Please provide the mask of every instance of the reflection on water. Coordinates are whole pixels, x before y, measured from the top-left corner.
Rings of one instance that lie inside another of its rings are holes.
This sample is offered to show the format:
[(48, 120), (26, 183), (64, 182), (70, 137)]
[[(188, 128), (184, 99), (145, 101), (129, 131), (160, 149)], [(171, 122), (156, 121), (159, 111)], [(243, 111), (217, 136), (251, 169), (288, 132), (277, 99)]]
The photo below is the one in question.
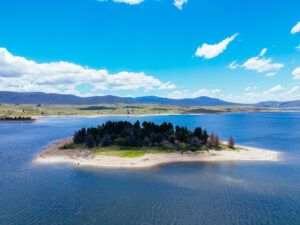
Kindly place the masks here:
[[(0, 124), (0, 224), (300, 224), (300, 119), (300, 113), (245, 113), (239, 114), (188, 116), (111, 117), (83, 118), (44, 118), (40, 123), (26, 124)], [(192, 129), (199, 125), (219, 134), (222, 138), (226, 139), (233, 134), (239, 144), (283, 151), (284, 161), (276, 163), (272, 162), (202, 163), (171, 164), (149, 169), (134, 170), (79, 168), (64, 164), (36, 165), (32, 163), (33, 157), (51, 142), (72, 135), (75, 129), (97, 125), (109, 119), (116, 120), (150, 120), (160, 123), (167, 121)]]

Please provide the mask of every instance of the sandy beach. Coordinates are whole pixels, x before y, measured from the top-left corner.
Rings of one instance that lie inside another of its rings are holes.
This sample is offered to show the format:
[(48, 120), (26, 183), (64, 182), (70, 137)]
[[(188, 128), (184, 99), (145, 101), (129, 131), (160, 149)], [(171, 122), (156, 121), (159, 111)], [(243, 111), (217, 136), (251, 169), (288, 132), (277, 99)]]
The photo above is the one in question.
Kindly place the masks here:
[(208, 152), (194, 153), (196, 152), (185, 152), (182, 156), (180, 152), (168, 153), (159, 153), (155, 154), (149, 153), (137, 158), (133, 158), (110, 156), (104, 154), (94, 155), (87, 149), (61, 150), (58, 148), (72, 142), (72, 138), (66, 138), (52, 144), (45, 148), (44, 151), (38, 154), (34, 161), (36, 163), (48, 164), (49, 163), (69, 163), (76, 166), (84, 166), (106, 168), (147, 168), (169, 163), (192, 162), (209, 162), (232, 161), (278, 161), (279, 152), (249, 147), (238, 146), (244, 148), (241, 150), (224, 150), (220, 151), (216, 150), (211, 150)]

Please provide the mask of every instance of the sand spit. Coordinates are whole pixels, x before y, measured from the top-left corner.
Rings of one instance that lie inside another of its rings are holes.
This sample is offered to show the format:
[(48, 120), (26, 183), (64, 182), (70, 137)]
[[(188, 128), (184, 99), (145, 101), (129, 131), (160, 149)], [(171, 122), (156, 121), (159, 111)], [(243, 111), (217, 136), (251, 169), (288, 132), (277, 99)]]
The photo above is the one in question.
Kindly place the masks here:
[(249, 147), (238, 146), (244, 148), (241, 150), (224, 150), (220, 151), (216, 150), (212, 150), (203, 153), (185, 152), (182, 156), (180, 152), (170, 153), (158, 153), (156, 154), (148, 153), (141, 157), (133, 158), (110, 156), (104, 154), (94, 155), (87, 149), (61, 150), (58, 148), (72, 142), (72, 138), (67, 138), (51, 144), (42, 152), (38, 154), (34, 161), (37, 163), (69, 163), (76, 166), (84, 166), (106, 168), (147, 168), (169, 163), (192, 162), (210, 162), (233, 161), (278, 161), (279, 152)]

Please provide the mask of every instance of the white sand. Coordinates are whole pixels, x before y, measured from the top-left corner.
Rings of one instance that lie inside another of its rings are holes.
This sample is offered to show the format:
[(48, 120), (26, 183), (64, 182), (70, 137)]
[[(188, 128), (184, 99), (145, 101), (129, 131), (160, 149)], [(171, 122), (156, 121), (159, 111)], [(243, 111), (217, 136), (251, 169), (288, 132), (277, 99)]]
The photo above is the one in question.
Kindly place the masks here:
[(144, 154), (144, 156), (136, 158), (132, 158), (112, 156), (108, 156), (104, 154), (96, 155), (92, 155), (89, 150), (85, 149), (65, 150), (59, 150), (59, 147), (71, 142), (72, 138), (67, 138), (54, 143), (49, 146), (35, 158), (35, 163), (70, 163), (77, 166), (84, 166), (108, 168), (141, 168), (152, 167), (168, 163), (191, 162), (209, 162), (232, 161), (278, 161), (279, 152), (255, 148), (240, 146), (244, 150), (224, 150), (222, 151), (212, 150), (202, 153), (186, 152), (182, 155), (176, 152), (172, 153)]

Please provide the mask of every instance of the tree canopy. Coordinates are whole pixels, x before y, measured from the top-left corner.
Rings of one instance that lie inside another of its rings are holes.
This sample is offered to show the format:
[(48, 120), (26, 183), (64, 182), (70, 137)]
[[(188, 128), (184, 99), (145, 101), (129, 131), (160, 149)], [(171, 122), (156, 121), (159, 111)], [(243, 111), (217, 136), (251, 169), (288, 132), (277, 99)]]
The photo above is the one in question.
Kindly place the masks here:
[(0, 117), (0, 121), (26, 121), (33, 120), (31, 117)]
[(181, 145), (199, 147), (207, 145), (208, 138), (208, 134), (206, 130), (198, 127), (193, 131), (187, 129), (187, 127), (183, 127), (177, 126), (174, 128), (173, 124), (165, 122), (159, 125), (152, 122), (144, 122), (141, 124), (138, 120), (133, 124), (127, 121), (108, 121), (101, 125), (87, 129), (83, 128), (75, 132), (73, 138), (75, 144), (85, 143), (90, 148), (98, 145), (105, 146), (115, 145), (122, 146), (163, 146), (167, 144), (179, 148)]

